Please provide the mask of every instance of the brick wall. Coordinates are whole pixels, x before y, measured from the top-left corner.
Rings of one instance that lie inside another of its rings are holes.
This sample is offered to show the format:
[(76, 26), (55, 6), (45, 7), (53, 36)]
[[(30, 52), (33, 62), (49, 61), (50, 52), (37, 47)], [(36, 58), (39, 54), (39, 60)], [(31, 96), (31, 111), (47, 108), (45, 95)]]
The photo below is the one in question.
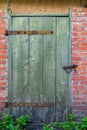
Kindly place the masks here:
[(72, 112), (78, 116), (76, 117), (80, 116), (81, 117), (87, 115), (87, 8), (74, 8), (72, 14), (73, 18), (72, 16), (72, 64), (76, 64), (78, 65), (77, 72), (73, 72), (72, 75), (72, 99), (73, 103), (72, 108)]
[[(72, 14), (72, 64), (76, 64), (78, 65), (77, 72), (72, 72), (72, 112), (76, 115), (81, 117), (82, 116), (87, 115), (87, 9), (83, 8), (75, 8), (71, 10), (73, 11)], [(7, 26), (7, 18), (6, 13), (4, 13), (0, 12), (0, 110), (3, 110), (7, 101), (7, 87), (8, 83), (7, 66), (7, 40), (8, 40), (6, 36), (5, 37), (5, 33)]]
[(7, 18), (6, 13), (4, 13), (0, 12), (0, 110), (3, 110), (6, 104), (7, 100), (7, 90), (8, 80), (7, 77), (8, 79), (7, 72), (7, 37), (4, 35), (7, 27)]

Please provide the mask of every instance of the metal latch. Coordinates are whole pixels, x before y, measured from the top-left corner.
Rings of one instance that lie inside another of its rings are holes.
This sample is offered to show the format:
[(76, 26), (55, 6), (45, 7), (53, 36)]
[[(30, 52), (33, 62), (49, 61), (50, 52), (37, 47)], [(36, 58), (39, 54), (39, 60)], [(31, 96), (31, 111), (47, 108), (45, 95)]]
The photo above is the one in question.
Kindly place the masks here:
[(70, 73), (73, 69), (76, 73), (76, 68), (79, 66), (74, 64), (69, 66), (64, 66), (63, 69), (68, 73)]

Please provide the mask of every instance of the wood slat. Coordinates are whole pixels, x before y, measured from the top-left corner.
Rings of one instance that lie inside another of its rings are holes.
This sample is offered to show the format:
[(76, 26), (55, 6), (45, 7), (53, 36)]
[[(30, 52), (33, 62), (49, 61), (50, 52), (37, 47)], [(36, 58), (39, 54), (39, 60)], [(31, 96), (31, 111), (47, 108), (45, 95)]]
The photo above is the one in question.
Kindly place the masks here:
[(69, 52), (68, 47), (69, 49), (69, 41), (68, 43), (69, 35), (69, 18), (63, 18), (65, 17), (59, 18), (61, 17), (57, 18), (57, 40), (56, 44), (57, 42), (56, 47), (56, 96), (57, 94), (56, 99), (56, 120), (59, 121), (63, 121), (67, 119), (68, 111), (68, 100), (69, 102), (68, 95), (68, 88), (69, 90), (68, 85), (69, 87), (68, 82), (68, 77), (69, 75), (61, 68), (64, 66), (68, 66), (68, 62)]

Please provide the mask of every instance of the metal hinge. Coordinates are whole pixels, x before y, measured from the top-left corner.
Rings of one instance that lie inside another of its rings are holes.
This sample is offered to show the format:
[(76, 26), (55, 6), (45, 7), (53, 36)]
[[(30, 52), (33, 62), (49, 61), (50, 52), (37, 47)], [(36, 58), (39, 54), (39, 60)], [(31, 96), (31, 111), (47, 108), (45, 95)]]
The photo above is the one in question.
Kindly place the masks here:
[(18, 102), (20, 103), (14, 102), (10, 102), (12, 103), (7, 103), (7, 107), (26, 107), (24, 106), (29, 107), (53, 107), (54, 105), (54, 103), (40, 103), (36, 102), (28, 103), (24, 103)]
[(23, 34), (34, 35), (38, 35), (36, 34), (40, 35), (38, 34), (42, 35), (46, 35), (53, 34), (53, 31), (51, 30), (29, 30), (31, 31), (23, 30), (19, 30), (17, 31), (6, 31), (6, 34), (4, 35), (14, 35)]

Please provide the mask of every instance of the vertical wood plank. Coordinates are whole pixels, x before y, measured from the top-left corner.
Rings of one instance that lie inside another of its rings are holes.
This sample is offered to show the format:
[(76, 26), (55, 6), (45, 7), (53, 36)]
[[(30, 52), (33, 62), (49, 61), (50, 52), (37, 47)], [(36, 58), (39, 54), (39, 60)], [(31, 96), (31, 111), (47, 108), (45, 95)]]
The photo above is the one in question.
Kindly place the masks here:
[[(12, 61), (13, 57), (13, 45), (11, 44), (13, 37), (14, 36), (9, 36), (8, 39), (9, 43), (8, 44), (8, 86), (9, 84), (8, 91), (8, 96), (9, 102), (12, 102), (13, 98), (13, 59)], [(9, 29), (12, 30), (12, 18), (10, 15), (9, 20)]]
[[(54, 34), (50, 35), (44, 35), (43, 53), (43, 102), (49, 102), (54, 103), (55, 101), (55, 22), (55, 18), (51, 17), (45, 17), (44, 20), (44, 30), (52, 30), (54, 33)], [(47, 108), (43, 108), (43, 117), (44, 121), (53, 121), (54, 119), (54, 107), (45, 107)]]
[[(15, 35), (14, 34), (13, 39), (11, 44), (13, 45), (13, 102), (25, 102), (26, 98), (29, 100), (29, 96), (27, 95), (26, 94), (28, 83), (28, 77), (27, 79), (28, 75), (28, 35), (24, 36), (26, 35)], [(28, 26), (28, 18), (18, 17), (20, 18), (14, 17), (13, 18), (13, 30), (25, 30), (23, 29), (27, 30)], [(19, 108), (13, 108), (13, 112), (14, 114), (19, 113), (20, 116), (21, 112), (21, 108), (17, 107)]]
[[(29, 84), (30, 88), (29, 90), (30, 92), (31, 102), (41, 102), (42, 98), (42, 61), (43, 63), (42, 55), (42, 51), (43, 39), (43, 35), (30, 35), (29, 38), (29, 59), (28, 57), (29, 61)], [(43, 17), (30, 17), (29, 20), (29, 29), (32, 30), (43, 30)], [(41, 121), (42, 121), (42, 108), (38, 107), (32, 107), (32, 117), (34, 121), (34, 122)]]
[(70, 59), (68, 59), (69, 55), (69, 49), (68, 51), (69, 45), (69, 18), (67, 17), (61, 17), (57, 18), (57, 38), (56, 53), (56, 78), (57, 76), (56, 81), (56, 90), (57, 88), (56, 93), (57, 91), (56, 96), (56, 120), (58, 121), (62, 121), (67, 119), (68, 111), (68, 92), (69, 88), (67, 87), (69, 87), (68, 82), (69, 84), (68, 79), (69, 81), (68, 73), (65, 72), (62, 68), (63, 66), (67, 66), (69, 62), (68, 60)]

